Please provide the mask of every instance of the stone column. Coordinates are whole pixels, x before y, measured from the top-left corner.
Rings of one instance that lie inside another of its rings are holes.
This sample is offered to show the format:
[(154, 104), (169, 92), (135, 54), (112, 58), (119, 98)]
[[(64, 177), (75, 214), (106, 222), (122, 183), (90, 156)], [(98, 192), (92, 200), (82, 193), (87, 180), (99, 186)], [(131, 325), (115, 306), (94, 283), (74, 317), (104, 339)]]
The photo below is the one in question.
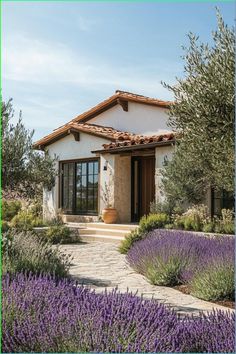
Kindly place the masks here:
[(114, 206), (117, 210), (118, 214), (118, 222), (122, 223), (126, 223), (131, 221), (131, 156), (125, 156), (115, 155), (115, 168), (114, 191)]

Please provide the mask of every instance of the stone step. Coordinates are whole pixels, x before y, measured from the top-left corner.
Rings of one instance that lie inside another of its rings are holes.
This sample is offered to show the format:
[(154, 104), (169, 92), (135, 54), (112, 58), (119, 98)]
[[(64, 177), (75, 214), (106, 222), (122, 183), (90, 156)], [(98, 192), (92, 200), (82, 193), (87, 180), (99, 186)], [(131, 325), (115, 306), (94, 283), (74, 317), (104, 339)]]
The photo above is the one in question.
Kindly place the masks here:
[(130, 231), (128, 230), (116, 230), (110, 229), (112, 230), (106, 229), (100, 229), (90, 228), (84, 227), (86, 228), (80, 228), (72, 226), (70, 226), (68, 227), (72, 230), (78, 230), (79, 235), (101, 235), (114, 236), (126, 237), (124, 236), (130, 233)]
[(98, 234), (85, 234), (87, 235), (82, 235), (80, 236), (80, 240), (86, 242), (99, 241), (103, 242), (114, 243), (118, 245), (124, 238), (125, 237), (117, 236), (100, 235)]
[(87, 234), (94, 235), (103, 235), (114, 236), (119, 237), (119, 236), (124, 238), (125, 236), (126, 235), (130, 233), (130, 230), (126, 230), (110, 229), (91, 228), (90, 228), (80, 228), (82, 229), (78, 229), (80, 237), (82, 235), (89, 235)]
[(63, 214), (62, 217), (63, 222), (66, 223), (82, 223), (86, 222), (87, 223), (94, 222), (98, 222), (98, 216), (85, 216), (79, 215)]
[(103, 229), (113, 229), (129, 231), (135, 230), (138, 226), (137, 224), (106, 224), (102, 222), (81, 223), (80, 223), (68, 222), (67, 225), (81, 228), (87, 228), (92, 229), (90, 228)]

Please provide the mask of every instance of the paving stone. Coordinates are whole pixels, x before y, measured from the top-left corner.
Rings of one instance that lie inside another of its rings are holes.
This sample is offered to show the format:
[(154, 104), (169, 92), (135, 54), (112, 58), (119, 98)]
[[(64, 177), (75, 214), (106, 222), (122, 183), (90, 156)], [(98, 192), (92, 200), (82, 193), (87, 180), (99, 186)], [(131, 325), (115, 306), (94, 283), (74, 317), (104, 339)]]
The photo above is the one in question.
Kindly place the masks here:
[(167, 287), (151, 285), (145, 277), (133, 271), (126, 261), (126, 257), (118, 252), (117, 245), (113, 243), (92, 242), (90, 243), (85, 243), (69, 245), (61, 245), (60, 248), (65, 254), (72, 255), (72, 265), (70, 269), (70, 273), (79, 283), (96, 290), (96, 292), (101, 292), (105, 290), (112, 290), (112, 288), (118, 288), (118, 291), (123, 292), (129, 291), (145, 298), (153, 298), (173, 308), (181, 314), (191, 314), (196, 315), (202, 311), (207, 312), (217, 308), (225, 311), (229, 310), (228, 308), (198, 299), (190, 295), (184, 294), (175, 289)]

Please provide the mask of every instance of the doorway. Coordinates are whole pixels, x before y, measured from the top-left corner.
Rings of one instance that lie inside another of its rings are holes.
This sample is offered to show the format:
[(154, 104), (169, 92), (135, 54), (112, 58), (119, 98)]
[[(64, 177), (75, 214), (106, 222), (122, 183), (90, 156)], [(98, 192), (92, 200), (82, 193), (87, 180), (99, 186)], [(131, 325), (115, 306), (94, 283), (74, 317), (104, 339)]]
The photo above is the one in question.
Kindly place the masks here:
[(131, 177), (131, 218), (132, 222), (137, 222), (144, 215), (148, 215), (150, 211), (150, 204), (155, 198), (155, 157), (153, 156), (143, 157), (132, 157), (131, 164), (132, 162)]

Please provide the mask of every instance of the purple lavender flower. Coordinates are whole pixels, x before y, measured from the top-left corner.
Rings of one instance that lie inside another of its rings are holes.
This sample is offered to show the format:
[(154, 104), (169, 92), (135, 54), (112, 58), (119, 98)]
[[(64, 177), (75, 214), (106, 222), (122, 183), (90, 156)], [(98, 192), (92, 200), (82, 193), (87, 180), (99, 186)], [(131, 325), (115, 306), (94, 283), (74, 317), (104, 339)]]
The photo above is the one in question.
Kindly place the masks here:
[(78, 287), (70, 280), (57, 280), (50, 276), (38, 276), (18, 274), (12, 280), (9, 275), (4, 276), (2, 284), (3, 295), (2, 304), (3, 308), (2, 329), (3, 336), (2, 340), (4, 352), (107, 352), (224, 352), (234, 352), (234, 328), (235, 318), (233, 314), (227, 314), (219, 312), (206, 316), (202, 315), (196, 319), (187, 317), (180, 319), (173, 310), (167, 308), (154, 300), (145, 300), (130, 293), (121, 294), (116, 291), (99, 294), (82, 287)]
[(189, 282), (197, 272), (200, 272), (207, 268), (222, 264), (229, 264), (234, 268), (234, 243), (235, 241), (233, 237), (213, 237), (211, 238), (183, 231), (160, 230), (156, 230), (148, 234), (148, 237), (143, 240), (136, 242), (127, 254), (127, 259), (130, 265), (138, 272), (148, 277), (154, 284), (161, 285), (174, 285)]

